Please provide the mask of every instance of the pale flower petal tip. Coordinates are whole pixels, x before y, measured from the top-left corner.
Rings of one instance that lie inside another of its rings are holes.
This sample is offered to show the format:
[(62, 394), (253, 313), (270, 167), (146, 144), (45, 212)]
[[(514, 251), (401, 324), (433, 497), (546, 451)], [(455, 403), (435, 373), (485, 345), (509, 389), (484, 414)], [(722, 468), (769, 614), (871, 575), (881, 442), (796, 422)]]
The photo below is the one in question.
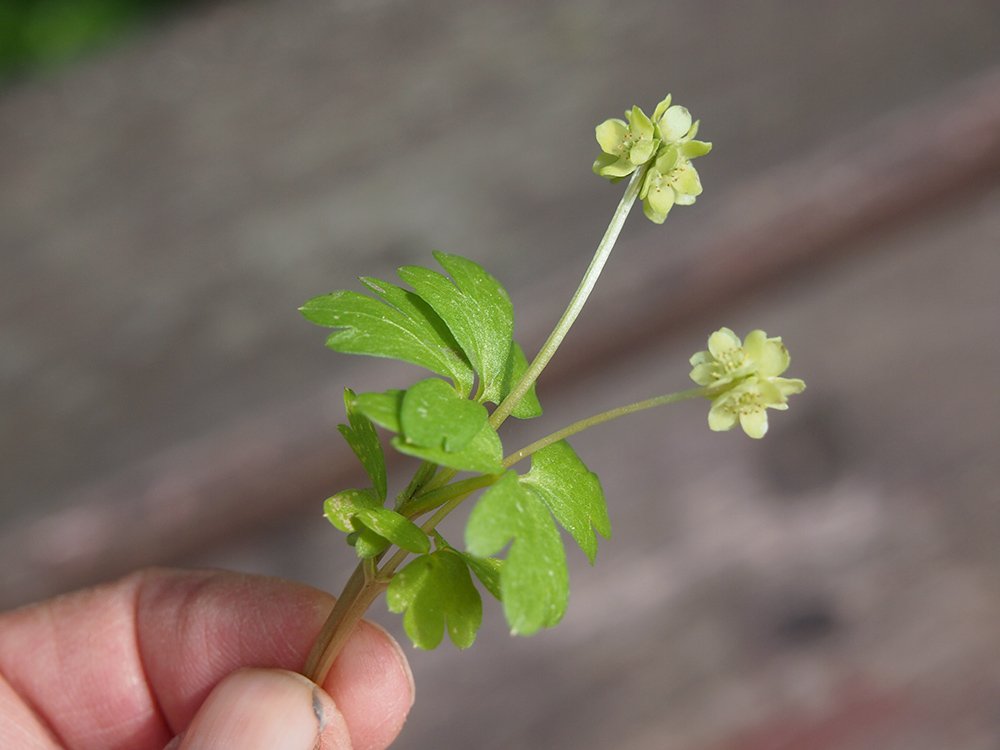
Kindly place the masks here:
[(730, 329), (724, 327), (714, 332), (708, 339), (708, 350), (699, 352), (691, 357), (691, 379), (705, 389), (706, 396), (712, 400), (709, 416), (709, 427), (714, 431), (727, 431), (739, 423), (745, 433), (752, 438), (761, 439), (768, 430), (767, 408), (782, 411), (788, 409), (787, 398), (805, 390), (805, 382), (799, 379), (778, 377), (789, 367), (790, 357), (780, 337), (769, 337), (762, 329), (753, 330), (742, 340)]

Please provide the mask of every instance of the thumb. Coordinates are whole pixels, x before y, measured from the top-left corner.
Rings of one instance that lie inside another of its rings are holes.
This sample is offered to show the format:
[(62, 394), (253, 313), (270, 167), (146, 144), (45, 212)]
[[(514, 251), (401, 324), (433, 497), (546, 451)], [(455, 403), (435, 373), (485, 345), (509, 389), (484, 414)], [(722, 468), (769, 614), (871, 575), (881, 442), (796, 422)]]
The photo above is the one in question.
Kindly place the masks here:
[(241, 669), (229, 675), (215, 687), (194, 717), (186, 731), (168, 744), (165, 750), (222, 750), (228, 748), (247, 750), (313, 750), (318, 747), (328, 750), (351, 750), (351, 742), (345, 721), (328, 694), (315, 684), (296, 672), (272, 669)]

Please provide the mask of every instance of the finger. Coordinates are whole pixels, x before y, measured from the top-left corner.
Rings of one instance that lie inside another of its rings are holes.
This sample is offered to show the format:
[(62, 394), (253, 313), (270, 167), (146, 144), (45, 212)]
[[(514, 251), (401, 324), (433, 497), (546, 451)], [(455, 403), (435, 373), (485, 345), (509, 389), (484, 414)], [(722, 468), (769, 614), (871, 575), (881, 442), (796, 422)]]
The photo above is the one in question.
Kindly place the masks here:
[[(208, 572), (179, 575), (171, 571), (149, 573), (138, 598), (137, 617), (143, 663), (151, 684), (155, 685), (160, 706), (172, 727), (186, 727), (212, 687), (224, 677), (244, 665), (299, 670), (333, 603), (333, 598), (314, 589), (274, 579)], [(331, 696), (347, 722), (356, 749), (377, 750), (388, 746), (399, 732), (413, 699), (412, 678), (399, 646), (381, 629), (363, 621), (356, 629), (323, 686)]]
[[(160, 750), (171, 737), (185, 729), (214, 686), (233, 671), (248, 666), (300, 670), (333, 600), (315, 589), (274, 579), (230, 573), (156, 570), (134, 575), (116, 583), (53, 600), (0, 617), (0, 672), (62, 744), (82, 749), (149, 748)], [(352, 636), (324, 687), (333, 697), (348, 726), (356, 749), (384, 748), (397, 736), (413, 698), (411, 677), (397, 645), (381, 630), (362, 622)]]
[(26, 706), (6, 681), (0, 675), (0, 738), (0, 748), (18, 748), (22, 750), (59, 750), (59, 746), (43, 724), (30, 708)]
[(329, 696), (317, 686), (299, 674), (281, 670), (243, 669), (231, 674), (215, 687), (197, 713), (183, 736), (177, 738), (167, 746), (167, 750), (210, 750), (218, 748), (240, 748), (244, 750), (314, 750), (317, 746), (327, 750), (352, 750), (346, 723)]

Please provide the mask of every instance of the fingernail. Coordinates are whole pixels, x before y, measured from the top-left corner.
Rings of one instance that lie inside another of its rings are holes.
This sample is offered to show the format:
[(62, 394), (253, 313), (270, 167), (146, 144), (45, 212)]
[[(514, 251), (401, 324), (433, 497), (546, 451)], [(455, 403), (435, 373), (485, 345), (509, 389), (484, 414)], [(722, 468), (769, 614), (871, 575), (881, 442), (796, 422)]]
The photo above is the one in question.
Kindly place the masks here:
[[(320, 735), (330, 724), (343, 725), (331, 700), (313, 683), (300, 675), (282, 670), (244, 669), (230, 675), (217, 685), (198, 712), (177, 746), (178, 750), (206, 750), (210, 748), (240, 748), (244, 750), (312, 750), (317, 746)], [(350, 750), (343, 737), (338, 737), (334, 747), (340, 750)]]

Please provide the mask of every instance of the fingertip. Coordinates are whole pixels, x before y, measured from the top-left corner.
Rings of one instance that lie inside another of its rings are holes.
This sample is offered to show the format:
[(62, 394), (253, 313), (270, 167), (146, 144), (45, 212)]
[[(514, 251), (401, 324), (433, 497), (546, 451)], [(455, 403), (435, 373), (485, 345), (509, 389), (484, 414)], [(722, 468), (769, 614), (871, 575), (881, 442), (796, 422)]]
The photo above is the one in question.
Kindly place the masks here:
[(168, 748), (191, 750), (238, 747), (244, 750), (312, 750), (318, 746), (328, 750), (353, 750), (346, 722), (329, 695), (301, 675), (289, 671), (272, 669), (241, 669), (224, 678), (212, 691), (182, 736), (172, 741)]
[(381, 750), (389, 746), (402, 729), (415, 697), (414, 679), (403, 650), (393, 637), (381, 627), (368, 621), (362, 621), (336, 660), (324, 686), (346, 720), (356, 750)]
[(394, 651), (406, 681), (409, 698), (407, 709), (411, 708), (415, 700), (415, 691), (416, 689), (415, 680), (405, 652), (397, 640), (382, 626), (376, 622), (366, 621), (363, 623), (383, 636)]

